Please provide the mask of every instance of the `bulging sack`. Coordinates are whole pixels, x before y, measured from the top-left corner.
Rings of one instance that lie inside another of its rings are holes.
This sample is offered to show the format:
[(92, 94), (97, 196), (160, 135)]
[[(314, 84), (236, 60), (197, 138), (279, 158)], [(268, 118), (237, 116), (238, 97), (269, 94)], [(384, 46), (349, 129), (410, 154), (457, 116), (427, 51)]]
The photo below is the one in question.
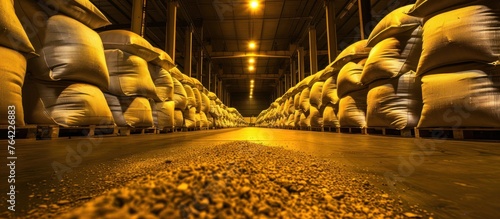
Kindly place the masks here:
[(371, 48), (367, 47), (367, 44), (368, 40), (361, 40), (352, 44), (343, 50), (331, 64), (330, 66), (335, 69), (339, 70), (345, 65), (350, 62), (356, 62), (357, 60), (361, 60), (368, 57), (368, 56), (370, 52)]
[(25, 125), (22, 98), (22, 89), (26, 72), (26, 58), (20, 53), (14, 50), (0, 46), (0, 95), (0, 117), (1, 115), (0, 125), (9, 125), (9, 121), (7, 119), (10, 111), (15, 113), (15, 126), (21, 126)]
[(174, 86), (172, 78), (169, 72), (163, 68), (162, 67), (149, 64), (148, 66), (150, 74), (156, 89), (156, 93), (158, 97), (161, 101), (168, 101), (173, 99), (174, 91)]
[(491, 8), (500, 8), (500, 2), (493, 0), (456, 0), (452, 1), (430, 0), (417, 0), (413, 7), (408, 11), (408, 14), (413, 16), (425, 18), (429, 18), (437, 14), (463, 7), (474, 5), (485, 5)]
[(303, 112), (309, 112), (310, 104), (310, 91), (309, 87), (304, 88), (300, 94), (300, 97), (299, 102), (300, 108), (302, 111)]
[(340, 99), (339, 106), (339, 110), (338, 115), (340, 127), (357, 127), (361, 128), (366, 127), (366, 121), (367, 99), (367, 95), (368, 89), (358, 90), (359, 91), (352, 92), (345, 96)]
[(139, 35), (133, 32), (125, 30), (110, 30), (108, 31), (104, 31), (99, 33), (99, 37), (100, 36), (105, 49), (119, 49), (128, 53), (141, 57), (147, 61), (151, 61), (159, 57), (159, 53), (155, 52), (154, 47), (145, 39)]
[(364, 84), (369, 84), (376, 80), (392, 78), (411, 71), (416, 71), (422, 50), (422, 27), (417, 27), (412, 33), (411, 35), (405, 36), (401, 36), (396, 38), (392, 37), (381, 41), (373, 47), (363, 69), (363, 72), (361, 76), (361, 82)]
[(338, 104), (336, 105), (334, 105), (330, 103), (328, 103), (325, 107), (323, 111), (323, 126), (326, 127), (340, 127), (339, 121), (337, 116), (338, 110)]
[(155, 127), (162, 129), (167, 128), (173, 128), (175, 125), (174, 111), (175, 109), (175, 102), (173, 101), (167, 101), (163, 102), (157, 102), (155, 103), (155, 107), (153, 109), (153, 115), (154, 123)]
[(65, 127), (85, 126), (94, 125), (110, 125), (114, 124), (113, 117), (102, 92), (99, 88), (93, 85), (62, 81), (54, 82), (50, 82), (33, 79), (28, 75), (25, 80), (25, 84), (23, 88), (23, 103), (25, 111), (25, 119), (28, 124), (56, 124)]
[(91, 28), (94, 29), (106, 26), (112, 24), (99, 9), (88, 0), (39, 0), (39, 2), (42, 2), (49, 6), (46, 10), (51, 15), (59, 13), (62, 13), (72, 18), (77, 20), (82, 23)]
[(184, 87), (176, 78), (172, 78), (172, 79), (174, 83), (174, 94), (173, 99), (175, 103), (175, 109), (177, 109), (184, 110), (187, 106), (187, 95), (186, 91)]
[(417, 71), (417, 75), (422, 75), (435, 68), (462, 63), (470, 62), (493, 63), (500, 63), (500, 7), (492, 8), (482, 5), (473, 5), (449, 11), (436, 15), (425, 22), (423, 30), (423, 49)]
[(111, 110), (114, 119), (117, 126), (122, 127), (153, 127), (154, 123), (153, 117), (153, 113), (150, 101), (143, 97), (133, 97), (115, 96), (111, 94), (105, 94), (106, 100)]
[(337, 93), (339, 98), (341, 98), (352, 92), (364, 89), (368, 86), (361, 83), (361, 76), (363, 69), (363, 67), (353, 62), (349, 62), (342, 68), (338, 75), (337, 80)]
[(110, 78), (109, 94), (110, 93), (116, 96), (140, 96), (153, 99), (157, 101), (161, 101), (156, 92), (156, 88), (154, 84), (149, 71), (147, 62), (140, 57), (122, 51), (118, 49), (114, 49), (112, 50), (106, 50), (105, 53), (106, 61)]
[(337, 93), (337, 89), (336, 78), (334, 77), (330, 77), (324, 82), (322, 92), (322, 104), (326, 104), (325, 105), (329, 103), (334, 104), (338, 104), (339, 99)]
[(95, 85), (105, 91), (108, 89), (110, 81), (102, 44), (100, 38), (96, 32), (79, 22), (69, 17), (62, 15), (55, 15), (47, 19), (44, 31), (39, 33), (36, 37), (32, 38), (34, 44), (40, 46), (36, 49), (40, 56), (29, 60), (28, 65), (28, 70), (38, 79), (49, 81), (57, 81), (61, 80), (74, 81)]
[(412, 128), (416, 127), (419, 119), (422, 108), (421, 83), (416, 76), (415, 72), (411, 71), (407, 73), (395, 78), (379, 80), (370, 84), (367, 99), (367, 112), (366, 121), (368, 127), (385, 127), (400, 130)]
[(20, 21), (15, 12), (14, 7), (14, 0), (2, 0), (0, 3), (0, 47), (6, 47), (20, 52), (30, 57), (34, 55), (35, 51)]
[(321, 108), (322, 104), (322, 93), (324, 82), (316, 82), (312, 87), (310, 93), (310, 103), (311, 105), (316, 107), (317, 108)]
[(446, 67), (434, 70), (428, 74), (422, 77), (422, 86), (423, 108), (418, 127), (467, 127), (500, 128), (500, 68), (496, 66), (487, 65), (475, 63), (468, 64)]
[(410, 31), (410, 32), (417, 28), (423, 24), (422, 18), (411, 16), (406, 13), (415, 5), (407, 5), (394, 10), (385, 16), (374, 28), (370, 34), (368, 38), (367, 46), (372, 47), (380, 42), (385, 39), (393, 37), (397, 37), (406, 32)]
[(170, 70), (171, 68), (175, 67), (175, 64), (170, 56), (164, 51), (163, 50), (156, 47), (155, 48), (154, 46), (153, 51), (159, 54), (159, 56), (152, 60), (151, 63), (155, 65), (159, 66), (166, 70)]

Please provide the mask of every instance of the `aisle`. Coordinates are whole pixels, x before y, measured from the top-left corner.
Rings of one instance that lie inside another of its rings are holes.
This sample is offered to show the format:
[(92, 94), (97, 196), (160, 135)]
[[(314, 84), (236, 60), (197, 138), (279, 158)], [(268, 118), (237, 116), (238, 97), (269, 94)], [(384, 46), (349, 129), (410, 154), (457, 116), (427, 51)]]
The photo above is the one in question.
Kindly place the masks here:
[[(495, 216), (500, 205), (496, 200), (500, 195), (500, 151), (498, 143), (430, 140), (419, 140), (411, 138), (402, 138), (272, 129), (250, 127), (246, 128), (173, 133), (157, 135), (137, 135), (126, 137), (85, 138), (36, 141), (21, 141), (16, 142), (18, 155), (16, 170), (17, 209), (18, 216), (25, 216), (27, 211), (32, 214), (52, 212), (56, 213), (73, 206), (77, 206), (110, 189), (121, 187), (148, 174), (153, 174), (165, 168), (169, 160), (217, 145), (239, 141), (246, 141), (305, 153), (322, 160), (334, 162), (343, 168), (373, 178), (370, 182), (373, 186), (386, 192), (392, 197), (400, 197), (404, 205), (426, 210), (437, 218), (491, 218)], [(6, 168), (2, 168), (0, 175), (7, 176)], [(3, 201), (0, 205), (2, 212), (6, 207)], [(56, 174), (53, 167), (54, 163), (60, 173)], [(64, 181), (58, 181), (58, 175), (62, 176)], [(2, 186), (2, 192), (7, 193), (6, 188)]]

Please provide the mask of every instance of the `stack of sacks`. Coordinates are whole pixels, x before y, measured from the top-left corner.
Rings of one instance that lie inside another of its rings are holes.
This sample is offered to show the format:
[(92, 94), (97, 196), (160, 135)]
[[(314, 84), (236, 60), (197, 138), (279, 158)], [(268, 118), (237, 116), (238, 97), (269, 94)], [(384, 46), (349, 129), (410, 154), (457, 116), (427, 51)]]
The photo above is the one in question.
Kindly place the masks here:
[[(360, 79), (364, 63), (370, 52), (370, 48), (367, 47), (367, 40), (361, 40), (352, 44), (342, 51), (337, 57), (335, 61), (331, 63), (325, 72), (323, 78), (332, 75), (324, 82), (328, 87), (324, 88), (325, 92), (322, 93), (322, 97), (328, 98), (324, 101), (329, 102), (329, 107), (325, 107), (322, 117), (327, 118), (328, 124), (337, 126), (337, 117), (338, 119), (338, 125), (342, 127), (366, 127), (365, 117), (367, 88), (361, 84)], [(337, 82), (337, 89), (331, 84)], [(338, 110), (336, 104), (338, 101)], [(337, 116), (334, 115), (338, 112)]]
[(203, 105), (204, 101), (203, 100), (203, 92), (204, 88), (202, 84), (198, 79), (194, 78), (192, 78), (192, 80), (194, 84), (193, 91), (195, 96), (196, 102), (196, 127), (200, 128), (204, 128), (208, 127), (208, 121), (205, 112), (206, 110)]
[[(40, 1), (16, 0), (15, 5), (16, 11), (26, 30), (30, 32), (29, 37), (39, 56), (28, 61), (27, 73), (25, 84), (30, 84), (23, 87), (23, 102), (26, 122), (34, 124), (56, 124), (64, 127), (75, 126), (102, 125), (110, 125), (114, 123), (113, 117), (102, 92), (108, 90), (110, 80), (104, 55), (104, 49), (100, 37), (92, 28), (99, 28), (110, 23), (94, 5), (88, 1)], [(50, 10), (50, 8), (59, 8), (57, 12)], [(45, 16), (32, 16), (36, 14)]]
[(169, 70), (171, 74), (174, 86), (174, 94), (173, 99), (175, 104), (174, 117), (174, 126), (178, 128), (179, 128), (183, 127), (184, 123), (184, 118), (183, 113), (184, 111), (187, 107), (187, 94), (185, 89), (183, 85), (179, 80), (183, 80), (183, 74), (175, 67)]
[(323, 127), (333, 127), (337, 128), (340, 127), (339, 122), (337, 117), (338, 111), (339, 99), (337, 95), (337, 90), (336, 77), (331, 76), (334, 74), (337, 74), (333, 68), (329, 65), (323, 70), (321, 78), (326, 78), (326, 79), (323, 85), (321, 96), (321, 100), (323, 111)]
[(417, 71), (417, 75), (422, 77), (422, 88), (423, 108), (418, 127), (483, 127), (500, 128), (500, 82), (499, 78), (500, 48), (500, 1), (481, 0), (473, 1), (462, 0), (441, 2), (437, 1), (426, 1), (418, 0), (409, 14), (424, 18), (423, 37), (423, 48)]
[[(35, 49), (33, 47), (14, 10), (14, 0), (5, 0), (0, 3), (0, 28), (3, 32), (0, 36), (0, 64), (0, 87), (3, 87), (0, 91), (0, 99), (2, 100), (0, 104), (0, 116), (3, 118), (7, 118), (9, 114), (9, 109), (13, 112), (15, 111), (15, 125), (20, 126), (25, 125), (22, 101), (22, 89), (26, 72), (26, 58), (30, 58), (34, 56)], [(0, 125), (9, 125), (8, 120), (6, 119), (1, 119)], [(9, 106), (13, 106), (15, 108), (10, 109)]]
[(194, 91), (193, 90), (194, 84), (191, 78), (187, 76), (184, 76), (183, 80), (180, 82), (182, 83), (187, 95), (187, 104), (186, 108), (183, 112), (184, 122), (183, 127), (188, 128), (196, 128), (197, 126), (197, 120), (196, 116), (197, 106), (197, 102)]
[(310, 99), (309, 97), (310, 105), (310, 112), (308, 117), (311, 127), (314, 127), (319, 128), (323, 127), (323, 116), (324, 108), (322, 102), (322, 92), (324, 84), (324, 80), (320, 80), (320, 76), (324, 73), (324, 69), (315, 74), (313, 79), (311, 80), (309, 84), (310, 90)]
[(161, 55), (149, 63), (149, 70), (152, 79), (156, 88), (156, 92), (159, 99), (159, 101), (155, 101), (152, 108), (153, 114), (154, 125), (161, 130), (167, 128), (172, 129), (175, 125), (174, 113), (175, 107), (175, 101), (173, 100), (174, 94), (174, 83), (170, 73), (165, 69), (169, 69), (173, 67), (172, 60), (168, 54), (160, 49), (154, 47), (154, 51)]
[(300, 108), (300, 98), (302, 90), (306, 87), (301, 86), (301, 87), (298, 86), (300, 83), (296, 85), (296, 93), (294, 96), (294, 125), (293, 123), (294, 128), (300, 128), (300, 119), (302, 112)]
[(295, 87), (291, 87), (293, 88), (290, 88), (288, 92), (289, 92), (288, 102), (289, 102), (288, 112), (288, 117), (286, 125), (287, 128), (294, 128), (295, 126), (295, 106), (294, 102), (296, 91)]
[(154, 127), (153, 114), (151, 105), (155, 105), (155, 102), (161, 102), (161, 99), (157, 96), (156, 88), (148, 68), (148, 61), (156, 59), (159, 55), (149, 43), (142, 37), (132, 32), (124, 30), (112, 30), (99, 33), (105, 48), (106, 61), (110, 78), (110, 84), (108, 92), (106, 94), (106, 99), (112, 111), (117, 125), (121, 127)]
[(363, 69), (363, 66), (354, 62), (348, 62), (339, 72), (337, 79), (337, 94), (340, 99), (339, 104), (339, 110), (338, 115), (340, 127), (357, 127), (362, 128), (366, 127), (366, 121), (365, 117), (367, 105), (366, 106), (368, 87), (362, 84), (360, 80)]
[(387, 15), (374, 29), (369, 38), (367, 46), (372, 47), (370, 54), (365, 64), (361, 78), (361, 82), (369, 87), (367, 102), (367, 114), (366, 122), (368, 127), (382, 127), (391, 128), (399, 130), (414, 128), (417, 124), (419, 119), (422, 106), (422, 102), (420, 80), (417, 80), (415, 73), (422, 50), (422, 34), (421, 19), (406, 15), (406, 14), (414, 5), (408, 5), (395, 10)]
[(205, 88), (203, 86), (203, 91), (201, 94), (201, 100), (202, 98), (201, 105), (201, 113), (200, 111), (201, 119), (201, 127), (211, 128), (211, 122), (208, 118), (211, 108), (211, 101), (208, 96), (209, 95), (209, 91)]
[(216, 102), (217, 98), (216, 94), (212, 92), (208, 92), (208, 95), (207, 95), (210, 101), (210, 104), (209, 111), (207, 114), (207, 118), (209, 122), (209, 126), (210, 128), (214, 128), (216, 127), (215, 123), (218, 116), (217, 111), (218, 108), (217, 107)]

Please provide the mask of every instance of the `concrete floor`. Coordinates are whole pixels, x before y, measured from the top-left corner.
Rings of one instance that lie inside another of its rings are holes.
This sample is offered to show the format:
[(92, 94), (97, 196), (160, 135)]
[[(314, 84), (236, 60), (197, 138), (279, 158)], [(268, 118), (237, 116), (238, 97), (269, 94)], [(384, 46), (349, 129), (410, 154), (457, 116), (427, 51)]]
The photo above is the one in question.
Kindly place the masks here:
[[(21, 216), (31, 209), (44, 202), (42, 198), (29, 198), (29, 195), (45, 194), (48, 198), (57, 199), (57, 196), (70, 193), (82, 196), (88, 195), (79, 191), (92, 191), (94, 195), (111, 188), (123, 186), (120, 180), (112, 184), (114, 173), (121, 171), (130, 176), (134, 174), (134, 167), (147, 168), (169, 157), (175, 157), (175, 153), (187, 153), (191, 149), (235, 141), (249, 141), (275, 147), (282, 147), (303, 152), (326, 159), (336, 160), (340, 165), (345, 165), (353, 170), (375, 176), (379, 179), (374, 185), (410, 204), (434, 213), (435, 218), (498, 218), (500, 206), (500, 142), (481, 142), (434, 139), (421, 139), (352, 134), (346, 134), (247, 127), (241, 128), (172, 133), (157, 135), (134, 135), (126, 137), (114, 137), (80, 138), (49, 140), (17, 140), (16, 145), (17, 158), (16, 165), (17, 214)], [(60, 174), (66, 181), (70, 180), (75, 186), (58, 189), (63, 185), (54, 171), (53, 164), (68, 168), (63, 170), (72, 170)], [(99, 185), (98, 189), (86, 190), (90, 187), (97, 187), (93, 182), (104, 179), (108, 186)], [(1, 180), (1, 193), (6, 194), (8, 186), (5, 180)], [(5, 179), (8, 174), (4, 164), (0, 174)], [(6, 204), (2, 201), (0, 213), (6, 209)]]

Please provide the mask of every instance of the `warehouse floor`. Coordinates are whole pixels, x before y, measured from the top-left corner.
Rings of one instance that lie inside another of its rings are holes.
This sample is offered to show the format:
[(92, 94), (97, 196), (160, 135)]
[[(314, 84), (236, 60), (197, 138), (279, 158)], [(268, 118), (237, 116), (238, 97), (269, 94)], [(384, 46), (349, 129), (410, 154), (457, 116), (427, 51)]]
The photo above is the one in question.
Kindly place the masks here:
[[(403, 205), (403, 212), (407, 211), (424, 217), (445, 218), (494, 218), (499, 215), (500, 203), (500, 150), (498, 142), (484, 142), (405, 138), (369, 135), (332, 133), (248, 127), (188, 132), (180, 132), (156, 135), (134, 135), (126, 137), (114, 137), (80, 138), (48, 140), (17, 140), (16, 145), (16, 215), (2, 211), (7, 208), (5, 201), (1, 203), (0, 218), (7, 217), (36, 218), (44, 215), (48, 217), (70, 211), (111, 189), (123, 187), (148, 174), (154, 175), (157, 171), (163, 171), (169, 164), (177, 162), (176, 158), (196, 151), (227, 143), (236, 144), (241, 141), (260, 144), (274, 148), (295, 151), (325, 162), (333, 162), (344, 169), (368, 180), (368, 184), (385, 193)], [(2, 168), (1, 176), (7, 176), (6, 168)], [(6, 186), (2, 186), (2, 193), (6, 194)]]

